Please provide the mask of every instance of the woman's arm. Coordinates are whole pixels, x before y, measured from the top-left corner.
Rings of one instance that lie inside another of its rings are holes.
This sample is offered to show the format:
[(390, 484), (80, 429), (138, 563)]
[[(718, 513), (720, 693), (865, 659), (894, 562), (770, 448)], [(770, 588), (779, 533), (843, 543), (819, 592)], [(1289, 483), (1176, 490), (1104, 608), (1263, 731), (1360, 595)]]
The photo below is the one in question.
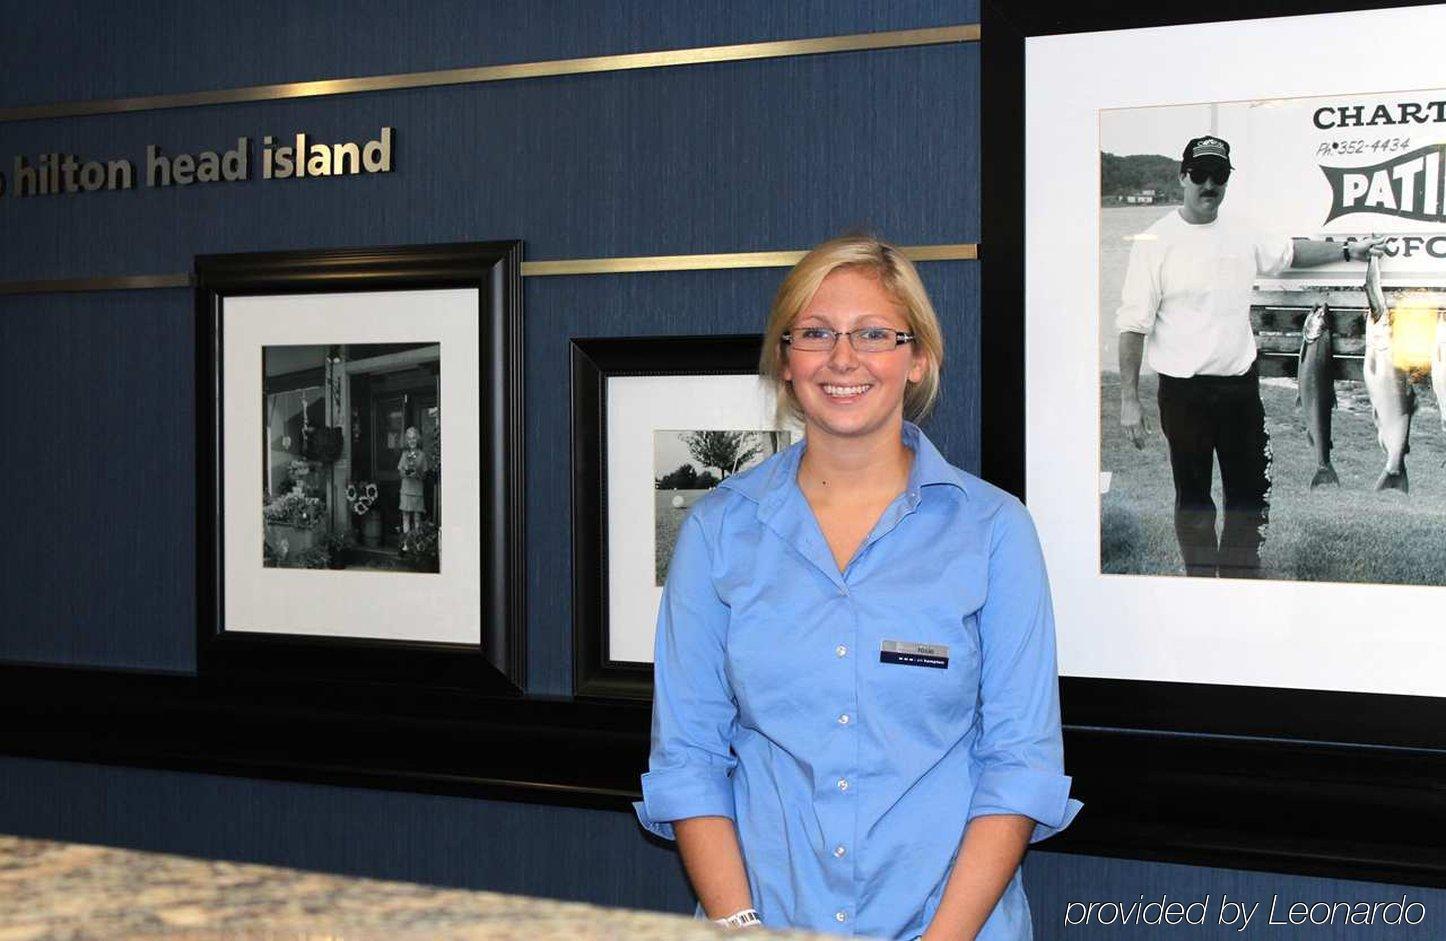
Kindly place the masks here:
[(976, 775), (960, 851), (928, 934), (929, 941), (973, 937), (988, 918), (1016, 870), (1027, 846), (1066, 828), (1082, 805), (1069, 797), (1071, 778), (1064, 774), (1058, 696), (1058, 679), (1052, 606), (1041, 546), (1026, 508), (1011, 497), (1000, 508), (992, 529), (986, 600), (977, 617), (981, 652), (979, 691), (980, 730), (971, 750)]
[(682, 524), (661, 599), (654, 648), (654, 694), (649, 769), (641, 779), (644, 800), (633, 804), (641, 824), (661, 838), (676, 839), (689, 877), (705, 911), (716, 920), (750, 906), (749, 887), (736, 829), (731, 774), (738, 761), (731, 748), (739, 714), (726, 673), (725, 641), (730, 612), (713, 585), (710, 542), (700, 517), (707, 512), (706, 500), (694, 506)]
[(957, 860), (938, 907), (922, 941), (954, 941), (974, 938), (998, 902), (1024, 855), (1035, 821), (1027, 816), (1015, 814), (993, 814), (976, 817), (967, 825)]
[(734, 820), (719, 816), (701, 816), (677, 820), (673, 824), (679, 849), (687, 874), (697, 896), (710, 920), (724, 918), (752, 905)]

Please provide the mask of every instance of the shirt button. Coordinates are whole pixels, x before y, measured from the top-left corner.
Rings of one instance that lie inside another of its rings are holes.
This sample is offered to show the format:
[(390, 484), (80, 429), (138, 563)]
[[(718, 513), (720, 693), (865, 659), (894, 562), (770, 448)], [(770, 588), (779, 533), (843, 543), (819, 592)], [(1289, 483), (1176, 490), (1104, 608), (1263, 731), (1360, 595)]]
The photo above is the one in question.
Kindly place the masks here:
[(842, 725), (847, 725), (850, 720), (849, 714), (841, 714), (838, 719), (838, 723)]
[(835, 916), (836, 920), (841, 923), (846, 921), (846, 913), (843, 911), (838, 911)]
[(848, 647), (845, 645), (841, 644), (835, 647), (836, 656), (841, 658), (846, 656)]
[(849, 788), (849, 783), (845, 778), (840, 778), (837, 783), (837, 786), (840, 791), (845, 791)]
[(839, 589), (840, 596), (847, 596), (849, 593), (847, 586), (841, 586)]
[(835, 856), (840, 858), (844, 856), (846, 852), (845, 846), (841, 845), (837, 845), (833, 851)]

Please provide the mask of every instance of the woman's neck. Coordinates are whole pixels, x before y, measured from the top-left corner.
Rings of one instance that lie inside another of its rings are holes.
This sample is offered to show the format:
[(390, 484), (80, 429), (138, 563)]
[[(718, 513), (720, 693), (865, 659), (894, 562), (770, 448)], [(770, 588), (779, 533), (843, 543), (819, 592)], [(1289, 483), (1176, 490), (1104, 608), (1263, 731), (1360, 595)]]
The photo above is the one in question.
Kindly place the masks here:
[(845, 497), (875, 497), (879, 495), (895, 496), (906, 486), (914, 452), (902, 441), (901, 428), (895, 427), (892, 431), (862, 439), (839, 438), (820, 434), (809, 434), (800, 461), (797, 479), (801, 488), (810, 496)]

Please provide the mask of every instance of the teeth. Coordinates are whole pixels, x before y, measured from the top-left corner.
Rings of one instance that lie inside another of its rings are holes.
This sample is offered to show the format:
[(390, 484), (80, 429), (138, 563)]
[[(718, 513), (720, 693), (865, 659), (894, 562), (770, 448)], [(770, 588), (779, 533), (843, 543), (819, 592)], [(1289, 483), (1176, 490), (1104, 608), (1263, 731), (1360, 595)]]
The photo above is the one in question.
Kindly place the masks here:
[(861, 394), (871, 387), (870, 385), (863, 385), (846, 387), (825, 385), (823, 388), (826, 394), (833, 396), (844, 396)]

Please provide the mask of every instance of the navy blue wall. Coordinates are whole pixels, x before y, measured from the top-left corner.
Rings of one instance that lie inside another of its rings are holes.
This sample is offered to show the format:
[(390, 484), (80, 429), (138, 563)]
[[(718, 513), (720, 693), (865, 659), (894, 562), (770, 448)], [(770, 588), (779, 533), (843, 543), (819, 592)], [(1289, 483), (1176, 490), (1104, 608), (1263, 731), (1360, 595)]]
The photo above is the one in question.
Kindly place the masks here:
[[(551, 78), (354, 96), (0, 124), (0, 158), (57, 150), (142, 164), (145, 144), (190, 151), (231, 146), (236, 137), (307, 132), (319, 140), (368, 138), (384, 123), (396, 127), (395, 172), (375, 177), (235, 183), (0, 201), (0, 281), (186, 272), (195, 253), (521, 237), (529, 260), (804, 248), (844, 228), (866, 225), (903, 244), (973, 242), (979, 238), (979, 47), (969, 44)], [(0, 452), (0, 492), (9, 495), (0, 550), (0, 659), (188, 673), (194, 665), (192, 316), (190, 292), (175, 290), (0, 296), (0, 400), (11, 405), (11, 439)], [(5, 5), (0, 106), (977, 22), (977, 3), (835, 1), (674, 3), (670, 0), (434, 2), (259, 2), (242, 8), (158, 1), (109, 6), (75, 2)], [(20, 759), (0, 759), (0, 831), (687, 912), (693, 904), (675, 853), (645, 838), (630, 814)], [(717, 271), (526, 279), (530, 689), (542, 695), (570, 692), (569, 585), (569, 477), (565, 463), (540, 457), (568, 453), (567, 343), (570, 337), (757, 331), (780, 270)], [(1257, 899), (1390, 899), (1391, 888), (1034, 852), (1025, 869), (1042, 938), (1060, 935), (1066, 901), (1237, 894)], [(927, 428), (946, 455), (969, 470), (978, 465), (979, 279), (973, 262), (921, 265), (950, 341), (943, 399)], [(1446, 894), (1410, 891), (1442, 907)]]

